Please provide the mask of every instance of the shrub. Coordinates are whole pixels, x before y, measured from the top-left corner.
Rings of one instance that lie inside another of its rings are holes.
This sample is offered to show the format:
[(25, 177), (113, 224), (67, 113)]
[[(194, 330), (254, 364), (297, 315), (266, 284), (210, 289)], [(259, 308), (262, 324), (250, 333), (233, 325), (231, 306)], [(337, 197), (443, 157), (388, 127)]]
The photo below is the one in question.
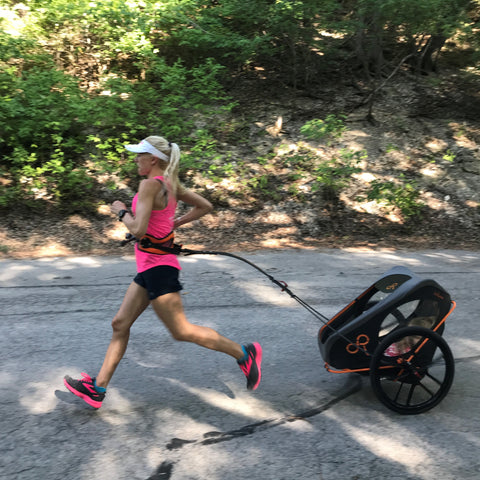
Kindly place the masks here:
[(346, 129), (344, 122), (347, 116), (343, 115), (337, 116), (333, 114), (329, 114), (324, 120), (320, 119), (314, 119), (308, 122), (300, 128), (300, 132), (307, 138), (311, 140), (321, 140), (326, 139), (330, 143), (334, 140), (341, 137)]
[(313, 172), (315, 178), (311, 188), (313, 192), (322, 189), (325, 200), (333, 200), (337, 199), (340, 191), (348, 185), (353, 174), (361, 172), (360, 162), (367, 157), (366, 152), (362, 151), (353, 151), (344, 149), (340, 151), (340, 158), (334, 158), (328, 161), (321, 163)]
[(370, 190), (367, 195), (368, 200), (377, 202), (391, 208), (398, 208), (401, 212), (404, 218), (416, 217), (420, 216), (424, 205), (419, 201), (420, 193), (416, 182), (406, 180), (404, 176), (400, 174), (400, 180), (396, 182), (392, 181), (383, 181), (375, 180), (371, 182)]
[[(31, 65), (25, 64), (22, 69), (12, 65), (4, 71), (0, 78), (0, 153), (2, 157), (2, 166), (0, 172), (7, 180), (0, 190), (0, 205), (4, 206), (23, 201), (30, 204), (35, 200), (42, 199), (64, 206), (70, 202), (73, 209), (77, 209), (85, 197), (85, 190), (91, 183), (81, 166), (81, 155), (85, 142), (81, 131), (87, 114), (85, 106), (85, 96), (74, 79), (55, 68), (52, 62), (43, 56), (30, 58)], [(82, 189), (74, 190), (72, 185), (83, 184)], [(34, 63), (44, 63), (51, 67), (47, 69)], [(3, 57), (3, 63), (8, 64)]]

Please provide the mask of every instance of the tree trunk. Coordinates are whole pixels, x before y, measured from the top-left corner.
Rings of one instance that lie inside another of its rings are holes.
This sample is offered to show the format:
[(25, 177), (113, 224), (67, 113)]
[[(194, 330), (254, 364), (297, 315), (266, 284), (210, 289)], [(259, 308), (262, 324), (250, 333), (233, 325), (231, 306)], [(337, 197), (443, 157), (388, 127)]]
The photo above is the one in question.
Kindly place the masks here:
[(447, 39), (444, 35), (432, 35), (426, 44), (422, 48), (419, 53), (419, 61), (418, 65), (421, 73), (426, 73), (426, 74), (437, 71), (437, 64), (438, 56)]

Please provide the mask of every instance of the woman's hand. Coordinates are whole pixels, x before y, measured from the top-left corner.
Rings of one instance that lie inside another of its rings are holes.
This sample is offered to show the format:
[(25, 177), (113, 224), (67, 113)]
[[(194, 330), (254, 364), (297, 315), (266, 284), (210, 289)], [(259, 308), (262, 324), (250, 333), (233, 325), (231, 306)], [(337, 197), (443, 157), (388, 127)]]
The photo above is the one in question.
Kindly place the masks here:
[(180, 226), (184, 224), (181, 217), (178, 218), (174, 219), (174, 223), (173, 228), (175, 230)]
[(112, 213), (116, 215), (122, 210), (128, 210), (128, 209), (125, 203), (122, 202), (117, 200), (118, 201), (114, 201), (110, 207), (111, 214)]
[(174, 229), (175, 229), (183, 225), (196, 220), (210, 212), (213, 208), (212, 204), (206, 199), (200, 195), (193, 192), (189, 190), (186, 190), (180, 194), (179, 194), (177, 198), (192, 207), (186, 214), (174, 220)]

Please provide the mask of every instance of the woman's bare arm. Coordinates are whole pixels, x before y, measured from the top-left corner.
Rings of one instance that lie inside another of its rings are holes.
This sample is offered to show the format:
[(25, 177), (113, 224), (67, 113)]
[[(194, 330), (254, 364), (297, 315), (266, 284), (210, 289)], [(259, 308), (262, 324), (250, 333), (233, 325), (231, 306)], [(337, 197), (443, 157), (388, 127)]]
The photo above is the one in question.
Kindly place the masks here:
[[(135, 215), (128, 213), (123, 217), (123, 223), (127, 228), (136, 238), (140, 238), (146, 233), (150, 216), (153, 209), (155, 198), (161, 187), (158, 181), (152, 179), (142, 180), (139, 187)], [(117, 213), (122, 209), (126, 209), (125, 203), (117, 201), (112, 204), (111, 210), (113, 213)]]
[(183, 225), (198, 219), (211, 211), (213, 208), (212, 204), (206, 199), (200, 195), (193, 192), (189, 190), (185, 190), (177, 195), (177, 199), (193, 207), (186, 214), (174, 220), (174, 227), (175, 229), (182, 225)]

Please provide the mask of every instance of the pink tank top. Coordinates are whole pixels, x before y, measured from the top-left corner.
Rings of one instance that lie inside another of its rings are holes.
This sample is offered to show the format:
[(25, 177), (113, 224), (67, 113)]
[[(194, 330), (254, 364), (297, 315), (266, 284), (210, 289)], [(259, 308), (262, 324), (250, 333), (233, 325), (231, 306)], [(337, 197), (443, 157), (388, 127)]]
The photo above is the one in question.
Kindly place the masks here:
[[(162, 210), (152, 210), (147, 229), (147, 233), (156, 237), (161, 238), (169, 234), (173, 229), (174, 219), (177, 203), (175, 198), (171, 191), (170, 185), (166, 183), (168, 194), (168, 205)], [(162, 265), (171, 266), (180, 270), (181, 268), (177, 256), (172, 254), (160, 255), (143, 252), (139, 250), (137, 245), (135, 245), (135, 254), (138, 273), (142, 272), (151, 268)], [(135, 215), (138, 193), (133, 197), (132, 206), (132, 210)], [(164, 180), (163, 176), (158, 176), (154, 179)]]

